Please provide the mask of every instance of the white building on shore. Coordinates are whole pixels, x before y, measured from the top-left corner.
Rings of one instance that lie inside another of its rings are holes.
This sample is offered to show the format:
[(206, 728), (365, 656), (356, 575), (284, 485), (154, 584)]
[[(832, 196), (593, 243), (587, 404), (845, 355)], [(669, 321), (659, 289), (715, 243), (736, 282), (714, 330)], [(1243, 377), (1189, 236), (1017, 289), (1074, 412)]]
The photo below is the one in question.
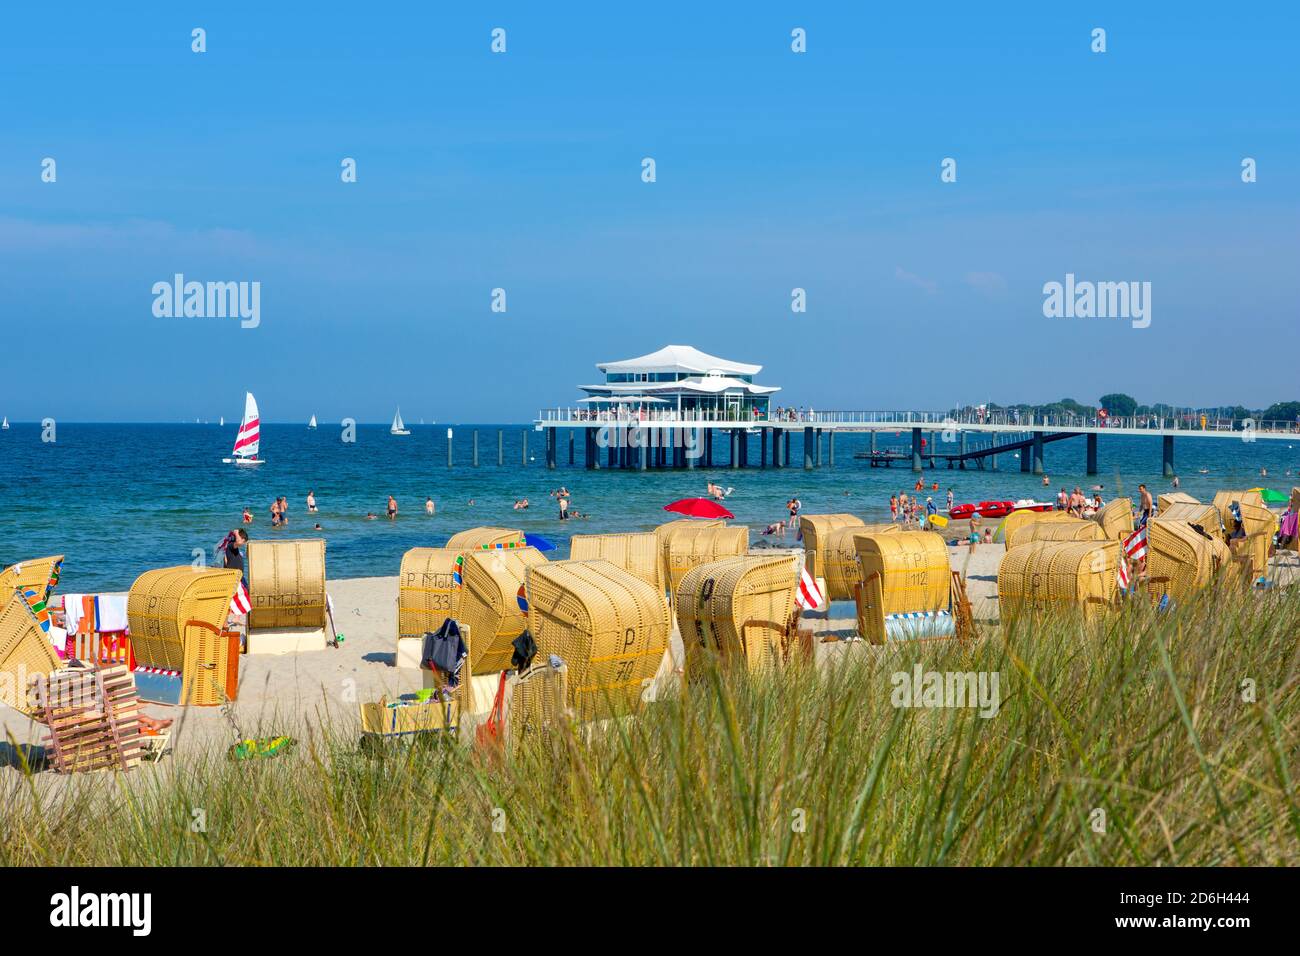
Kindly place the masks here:
[(769, 419), (769, 398), (780, 387), (755, 384), (754, 379), (762, 370), (762, 366), (731, 361), (704, 353), (690, 346), (670, 345), (655, 352), (635, 358), (597, 364), (606, 377), (602, 384), (579, 386), (588, 396), (578, 400), (598, 417), (607, 412), (655, 419), (667, 412), (675, 419), (699, 420), (754, 421)]

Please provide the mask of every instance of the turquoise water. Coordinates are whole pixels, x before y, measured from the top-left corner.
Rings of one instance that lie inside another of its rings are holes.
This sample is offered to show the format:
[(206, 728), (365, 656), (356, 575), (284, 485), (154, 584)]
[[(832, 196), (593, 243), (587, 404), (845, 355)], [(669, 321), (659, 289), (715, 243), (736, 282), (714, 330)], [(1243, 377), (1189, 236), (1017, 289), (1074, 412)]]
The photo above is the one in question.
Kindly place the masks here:
[[(413, 426), (410, 437), (390, 437), (387, 425), (359, 426), (355, 444), (342, 443), (338, 426), (263, 425), (261, 467), (247, 470), (220, 463), (232, 446), (236, 425), (159, 425), (59, 424), (56, 443), (42, 443), (39, 425), (22, 423), (0, 433), (0, 565), (51, 553), (66, 553), (62, 591), (125, 590), (144, 569), (193, 562), (195, 549), (211, 550), (248, 504), (257, 519), (248, 529), (255, 538), (325, 537), (330, 577), (396, 575), (403, 552), (414, 546), (438, 546), (455, 532), (478, 524), (517, 527), (555, 540), (564, 556), (570, 534), (649, 529), (670, 517), (661, 507), (676, 498), (703, 495), (709, 478), (735, 490), (726, 503), (740, 521), (757, 530), (783, 517), (785, 500), (797, 493), (807, 513), (848, 510), (869, 520), (887, 517), (889, 493), (912, 489), (914, 477), (907, 467), (873, 468), (851, 456), (870, 447), (867, 435), (840, 435), (836, 441), (836, 467), (805, 472), (800, 433), (792, 440), (790, 469), (740, 470), (718, 467), (686, 471), (587, 471), (582, 465), (582, 436), (576, 442), (577, 465), (569, 466), (567, 436), (560, 435), (558, 468), (546, 470), (543, 434), (528, 429), (529, 465), (520, 467), (523, 425), (455, 426), (454, 468), (446, 468), (446, 425)], [(937, 504), (952, 485), (957, 501), (1051, 496), (1060, 486), (1105, 484), (1105, 498), (1145, 481), (1157, 493), (1171, 487), (1161, 476), (1160, 438), (1103, 436), (1099, 441), (1099, 476), (1086, 478), (1082, 437), (1046, 445), (1045, 460), (1053, 485), (1046, 490), (1008, 454), (999, 459), (1000, 471), (926, 469), (925, 479), (940, 483)], [(1269, 469), (1268, 486), (1288, 492), (1300, 460), (1300, 443), (1179, 438), (1175, 447), (1183, 491), (1207, 499), (1217, 487), (1256, 487), (1261, 466)], [(561, 523), (548, 492), (564, 484), (572, 493), (573, 506), (592, 517)], [(277, 494), (289, 497), (291, 524), (285, 530), (269, 528), (268, 508)], [(877, 447), (905, 450), (911, 438), (883, 432)], [(400, 517), (393, 523), (382, 518), (388, 493), (399, 499)], [(471, 467), (472, 433), (479, 430), (480, 467)], [(497, 430), (504, 429), (505, 467), (497, 467)], [(303, 500), (314, 489), (320, 512), (308, 517)], [(533, 505), (527, 512), (512, 511), (512, 502), (526, 496)], [(435, 518), (422, 513), (427, 495), (437, 503)], [(751, 436), (750, 456), (757, 465), (758, 436)], [(714, 452), (721, 463), (727, 451), (721, 439)], [(368, 510), (382, 517), (367, 522)]]

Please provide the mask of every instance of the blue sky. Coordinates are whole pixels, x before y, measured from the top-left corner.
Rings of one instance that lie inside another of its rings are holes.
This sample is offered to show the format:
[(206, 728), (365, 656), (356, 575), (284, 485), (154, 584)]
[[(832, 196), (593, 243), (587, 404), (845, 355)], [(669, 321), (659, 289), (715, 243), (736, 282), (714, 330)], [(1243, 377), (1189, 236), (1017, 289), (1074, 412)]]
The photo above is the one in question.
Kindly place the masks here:
[[(399, 401), (407, 420), (518, 421), (573, 397), (598, 363), (681, 343), (766, 367), (762, 380), (785, 387), (778, 400), (821, 408), (944, 408), (954, 402), (1084, 400), (1118, 389), (1150, 402), (1267, 404), (1300, 396), (1288, 356), (1300, 346), (1296, 279), (1300, 245), (1300, 129), (1294, 4), (816, 4), (656, 5), (210, 4), (143, 3), (0, 7), (0, 322), (0, 411), (12, 419), (149, 420), (237, 417), (245, 388), (256, 392), (267, 420), (388, 420)], [(261, 282), (261, 327), (243, 330), (233, 319), (154, 318), (151, 286), (179, 272), (191, 279)], [(1082, 279), (1152, 282), (1152, 322), (1044, 318), (1042, 286), (1070, 272)], [(339, 182), (342, 158), (357, 159), (358, 183)], [(790, 52), (791, 28), (806, 28), (808, 53)], [(1258, 161), (1258, 183), (1240, 182), (1242, 157)], [(808, 312), (790, 312), (791, 288), (807, 289)], [(191, 28), (206, 28), (208, 52), (191, 53)], [(940, 183), (942, 158), (957, 159), (957, 183)], [(492, 288), (507, 290), (507, 314), (489, 311)], [(492, 28), (507, 30), (507, 53), (489, 52)], [(1092, 28), (1107, 29), (1107, 53), (1090, 52)], [(40, 182), (42, 158), (57, 160), (57, 183)], [(641, 159), (656, 159), (657, 183), (641, 182)]]

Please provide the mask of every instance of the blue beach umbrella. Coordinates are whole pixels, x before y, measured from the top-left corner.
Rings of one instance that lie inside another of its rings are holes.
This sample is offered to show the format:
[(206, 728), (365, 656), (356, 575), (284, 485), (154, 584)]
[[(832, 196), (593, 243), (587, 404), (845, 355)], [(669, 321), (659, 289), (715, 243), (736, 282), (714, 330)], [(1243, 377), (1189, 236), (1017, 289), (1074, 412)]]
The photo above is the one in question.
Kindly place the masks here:
[(557, 549), (557, 545), (540, 535), (525, 533), (525, 544), (543, 552), (552, 551)]

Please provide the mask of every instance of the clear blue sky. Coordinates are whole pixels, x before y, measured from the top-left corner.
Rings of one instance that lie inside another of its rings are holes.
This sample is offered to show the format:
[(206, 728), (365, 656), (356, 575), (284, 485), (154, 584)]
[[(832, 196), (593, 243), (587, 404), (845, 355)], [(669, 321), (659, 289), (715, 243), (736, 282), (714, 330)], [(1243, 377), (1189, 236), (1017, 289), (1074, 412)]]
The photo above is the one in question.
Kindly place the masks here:
[[(0, 6), (0, 411), (12, 419), (173, 420), (238, 416), (244, 389), (256, 392), (267, 420), (388, 420), (399, 401), (408, 421), (519, 421), (575, 396), (597, 363), (681, 343), (766, 367), (762, 380), (785, 387), (778, 400), (821, 408), (943, 408), (956, 401), (1093, 400), (1112, 389), (1179, 404), (1267, 403), (1300, 397), (1293, 364), (1300, 341), (1300, 110), (1296, 4), (1071, 3), (971, 4), (798, 4), (312, 4), (136, 2)], [(150, 287), (179, 271), (191, 279), (261, 281), (261, 328), (242, 331), (233, 320), (154, 318)], [(1042, 285), (1070, 273), (1096, 280), (1152, 281), (1152, 324), (1044, 318)], [(958, 159), (958, 183), (939, 182), (942, 158)], [(807, 288), (808, 313), (790, 312), (790, 289)], [(507, 29), (507, 54), (489, 52), (491, 28)], [(358, 183), (340, 183), (341, 158), (357, 159)], [(491, 288), (507, 289), (508, 313), (489, 311)], [(791, 28), (807, 29), (808, 53), (790, 52)], [(209, 52), (191, 53), (190, 30), (205, 27)], [(1090, 52), (1090, 30), (1106, 28), (1108, 53)], [(1242, 184), (1240, 161), (1256, 158), (1260, 181)], [(57, 183), (40, 182), (41, 159), (57, 159)], [(644, 156), (656, 158), (658, 182), (640, 181)]]

